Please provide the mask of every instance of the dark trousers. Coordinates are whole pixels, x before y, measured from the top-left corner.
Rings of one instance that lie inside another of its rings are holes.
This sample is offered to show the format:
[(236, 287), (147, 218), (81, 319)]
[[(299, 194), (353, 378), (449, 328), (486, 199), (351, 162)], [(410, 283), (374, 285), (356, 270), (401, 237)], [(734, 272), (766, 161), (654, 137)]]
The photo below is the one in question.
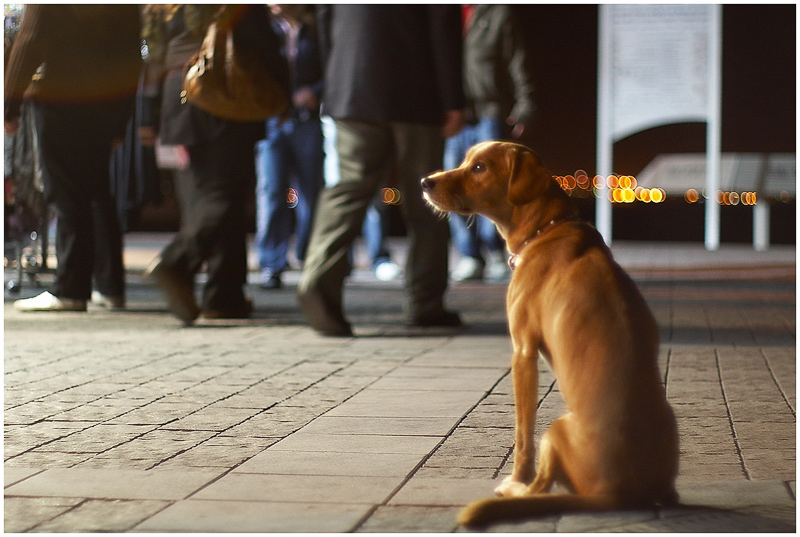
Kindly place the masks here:
[(239, 308), (245, 303), (244, 288), (247, 276), (247, 264), (245, 206), (247, 197), (254, 187), (254, 140), (246, 140), (237, 136), (223, 135), (213, 140), (188, 147), (190, 160), (189, 168), (182, 178), (180, 188), (182, 214), (181, 230), (161, 254), (162, 262), (191, 282), (205, 262), (209, 278), (204, 288), (201, 307), (205, 310), (223, 310)]
[(58, 297), (86, 300), (91, 296), (93, 275), (95, 288), (105, 295), (124, 296), (125, 286), (122, 253), (122, 236), (115, 202), (111, 194), (110, 161), (113, 140), (122, 138), (126, 122), (132, 110), (132, 100), (126, 99), (107, 103), (58, 105), (36, 104), (33, 108), (41, 154), (45, 195), (57, 215), (56, 249), (57, 261), (56, 278), (50, 292)]

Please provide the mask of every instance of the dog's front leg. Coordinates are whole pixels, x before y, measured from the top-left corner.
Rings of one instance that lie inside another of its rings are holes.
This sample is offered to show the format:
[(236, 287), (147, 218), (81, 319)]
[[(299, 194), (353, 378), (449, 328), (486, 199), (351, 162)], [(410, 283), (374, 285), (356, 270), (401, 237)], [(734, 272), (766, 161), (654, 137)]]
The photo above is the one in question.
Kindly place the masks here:
[(495, 490), (496, 494), (503, 496), (523, 496), (527, 487), (533, 480), (535, 474), (534, 469), (535, 454), (534, 435), (536, 416), (538, 389), (538, 367), (537, 360), (538, 354), (525, 352), (525, 347), (520, 348), (515, 345), (515, 349), (512, 359), (512, 377), (515, 401), (515, 433), (514, 466), (513, 472)]

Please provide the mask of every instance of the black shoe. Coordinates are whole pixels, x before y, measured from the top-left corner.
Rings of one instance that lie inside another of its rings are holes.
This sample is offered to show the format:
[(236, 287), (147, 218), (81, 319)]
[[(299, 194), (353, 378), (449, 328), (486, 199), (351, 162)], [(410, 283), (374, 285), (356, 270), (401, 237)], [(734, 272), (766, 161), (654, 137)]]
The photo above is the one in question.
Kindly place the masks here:
[(313, 289), (308, 289), (297, 294), (299, 304), (302, 311), (311, 327), (322, 335), (336, 337), (353, 337), (351, 325), (345, 320), (342, 311), (332, 311), (335, 309), (327, 303), (321, 293)]
[(159, 257), (155, 259), (145, 271), (145, 276), (153, 280), (163, 291), (169, 308), (173, 315), (189, 326), (200, 314), (200, 310), (195, 301), (193, 288), (190, 282), (170, 267), (166, 266)]
[(443, 309), (442, 310), (420, 313), (412, 315), (406, 325), (413, 327), (446, 327), (455, 328), (464, 326), (460, 316), (456, 313), (447, 311)]

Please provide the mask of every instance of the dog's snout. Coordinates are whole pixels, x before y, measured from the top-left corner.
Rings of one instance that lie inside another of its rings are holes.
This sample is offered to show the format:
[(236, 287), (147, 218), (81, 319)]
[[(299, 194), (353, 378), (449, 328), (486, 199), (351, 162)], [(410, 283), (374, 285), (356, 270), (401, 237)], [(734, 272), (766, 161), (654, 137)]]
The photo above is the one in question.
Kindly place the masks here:
[(429, 177), (424, 177), (426, 178), (421, 179), (421, 187), (424, 192), (432, 191), (435, 185), (435, 181)]

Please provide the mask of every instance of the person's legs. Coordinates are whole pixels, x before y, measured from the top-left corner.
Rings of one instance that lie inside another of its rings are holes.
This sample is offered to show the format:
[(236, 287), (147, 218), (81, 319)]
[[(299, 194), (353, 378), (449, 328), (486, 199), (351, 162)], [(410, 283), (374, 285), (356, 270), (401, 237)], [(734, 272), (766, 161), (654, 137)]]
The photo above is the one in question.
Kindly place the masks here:
[(306, 121), (298, 122), (290, 139), (295, 166), (298, 201), (295, 210), (295, 253), (298, 260), (304, 262), (309, 242), (313, 220), (320, 190), (323, 186), (323, 139), (320, 121), (316, 118)]
[(247, 193), (253, 188), (254, 164), (253, 146), (232, 135), (215, 141), (205, 149), (205, 162), (193, 154), (196, 162), (206, 167), (205, 181), (201, 184), (202, 200), (198, 209), (201, 215), (206, 215), (200, 236), (205, 243), (203, 247), (209, 277), (203, 289), (202, 312), (215, 312), (215, 316), (230, 317), (248, 317), (252, 308), (244, 293), (244, 287), (247, 281), (247, 258), (246, 227), (244, 210)]
[(379, 264), (390, 261), (390, 256), (388, 251), (385, 246), (385, 215), (381, 213), (382, 207), (380, 207), (381, 199), (379, 194), (368, 206), (361, 232), (364, 240), (370, 263), (374, 270)]
[(176, 308), (171, 304), (172, 312), (188, 323), (200, 312), (186, 299), (187, 287), (204, 262), (207, 263), (208, 279), (203, 291), (202, 310), (237, 314), (248, 309), (243, 289), (247, 274), (246, 229), (243, 211), (247, 190), (253, 188), (251, 178), (254, 173), (254, 155), (250, 145), (231, 132), (207, 143), (191, 146), (189, 150), (193, 192), (190, 193), (192, 218), (186, 222), (171, 243), (161, 253), (161, 272), (167, 270), (174, 287), (180, 286), (183, 295)]
[(16, 301), (15, 307), (23, 311), (46, 310), (85, 310), (92, 291), (92, 275), (95, 270), (100, 292), (124, 296), (124, 269), (122, 263), (122, 242), (118, 216), (110, 188), (110, 162), (113, 141), (123, 136), (127, 116), (131, 110), (131, 101), (119, 100), (105, 103), (58, 105), (34, 105), (33, 110), (38, 139), (46, 197), (51, 204), (58, 219), (56, 235), (56, 250), (58, 262), (55, 281), (49, 291), (31, 299)]
[(110, 195), (104, 193), (92, 202), (92, 216), (94, 221), (95, 241), (94, 286), (97, 292), (101, 294), (107, 305), (118, 307), (124, 306), (125, 284), (123, 257), (123, 242), (118, 213), (114, 202)]
[[(476, 230), (476, 235), (480, 243), (490, 252), (501, 254), (504, 246), (494, 224), (486, 217), (479, 215), (475, 226)], [(493, 140), (502, 140), (505, 128), (502, 119), (491, 117), (484, 117), (475, 125), (475, 143)]]
[[(450, 213), (448, 217), (452, 241), (461, 257), (454, 270), (452, 276), (455, 281), (462, 281), (481, 278), (483, 274), (484, 261), (481, 253), (478, 232), (474, 224), (474, 217), (469, 218), (456, 213)], [(445, 147), (444, 169), (452, 169), (458, 167), (463, 160), (469, 148), (478, 141), (478, 130), (477, 125), (467, 125), (455, 136), (447, 139)]]
[(168, 307), (173, 314), (185, 323), (189, 324), (195, 320), (201, 311), (195, 300), (194, 277), (202, 262), (195, 260), (200, 254), (194, 250), (189, 251), (192, 243), (191, 238), (204, 216), (199, 214), (196, 208), (201, 195), (198, 185), (199, 180), (196, 176), (197, 172), (193, 166), (186, 147), (188, 167), (174, 171), (173, 177), (181, 213), (179, 231), (145, 271), (146, 276), (154, 280), (164, 292)]
[(386, 128), (379, 125), (323, 118), (323, 130), (325, 137), (325, 188), (321, 191), (304, 267), (298, 287), (298, 299), (306, 317), (314, 329), (328, 335), (348, 335), (352, 333), (342, 311), (342, 289), (344, 280), (350, 269), (349, 250), (362, 224), (367, 207), (372, 200), (389, 161), (390, 133)]
[[(92, 277), (98, 255), (102, 256), (98, 278), (99, 290), (105, 294), (124, 294), (124, 272), (122, 264), (122, 243), (118, 217), (110, 191), (110, 160), (112, 141), (119, 115), (128, 110), (121, 104), (115, 107), (110, 105), (56, 106), (38, 105), (34, 107), (37, 123), (46, 195), (52, 203), (58, 218), (56, 245), (58, 264), (51, 293), (58, 297), (86, 300), (91, 297)], [(103, 231), (101, 236), (96, 235), (97, 230)]]
[[(462, 256), (480, 258), (480, 253), (474, 230), (468, 226), (466, 217), (455, 213), (448, 214), (452, 239), (456, 248)], [(475, 139), (475, 125), (466, 125), (458, 134), (447, 139), (445, 143), (444, 161), (444, 169), (449, 170), (459, 166)]]
[(107, 166), (102, 168), (100, 162), (108, 162), (105, 147), (111, 147), (115, 143), (122, 143), (123, 130), (133, 112), (133, 101), (122, 100), (97, 105), (99, 114), (106, 124), (104, 128), (106, 132), (100, 144), (98, 152), (98, 170), (93, 191), (92, 207), (95, 233), (94, 287), (100, 295), (100, 304), (109, 307), (123, 307), (125, 302), (125, 272), (123, 260), (123, 233), (117, 201), (111, 191), (110, 170)]
[(255, 245), (261, 270), (267, 269), (273, 274), (278, 275), (286, 268), (289, 237), (291, 233), (291, 215), (286, 203), (286, 191), (289, 183), (288, 179), (290, 156), (289, 135), (279, 126), (270, 121), (267, 138), (256, 143), (256, 226)]
[(408, 240), (409, 246), (406, 270), (407, 312), (410, 323), (416, 325), (459, 325), (460, 321), (457, 315), (445, 311), (443, 302), (448, 280), (449, 231), (447, 223), (423, 201), (420, 183), (421, 178), (441, 168), (444, 145), (438, 126), (410, 124), (391, 124), (398, 166), (398, 177), (403, 195), (404, 202), (401, 207), (408, 226)]
[(462, 257), (469, 257), (477, 259), (481, 259), (481, 255), (479, 245), (476, 239), (477, 235), (475, 227), (472, 223), (472, 219), (469, 219), (463, 215), (452, 213), (448, 215), (452, 238), (454, 244)]
[[(483, 247), (485, 251), (484, 262), (485, 260), (484, 278), (495, 281), (505, 279), (510, 273), (504, 250), (504, 243), (493, 222), (484, 216), (478, 215), (474, 224), (478, 249)], [(502, 139), (506, 127), (501, 119), (492, 117), (481, 118), (476, 127), (476, 142)]]

